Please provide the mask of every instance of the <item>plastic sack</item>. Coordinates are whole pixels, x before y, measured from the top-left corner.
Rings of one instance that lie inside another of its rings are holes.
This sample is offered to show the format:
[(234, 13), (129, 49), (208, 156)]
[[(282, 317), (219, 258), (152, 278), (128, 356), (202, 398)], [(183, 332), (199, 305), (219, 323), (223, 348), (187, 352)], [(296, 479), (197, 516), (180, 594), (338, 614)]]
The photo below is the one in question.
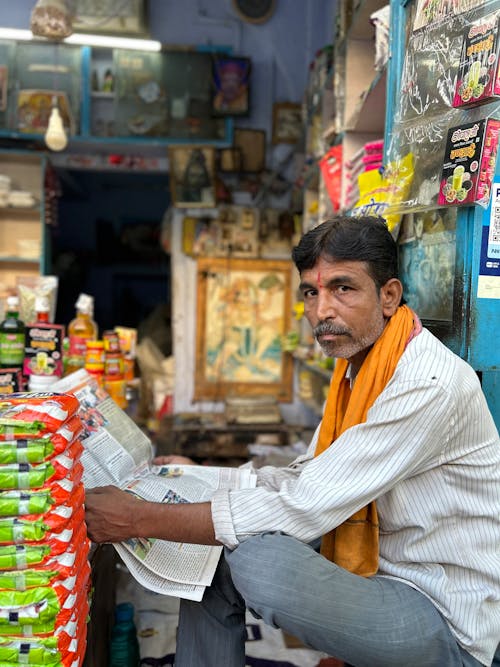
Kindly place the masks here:
[(360, 191), (360, 198), (352, 210), (352, 215), (356, 217), (367, 216), (380, 216), (385, 218), (389, 230), (393, 236), (397, 237), (402, 216), (404, 203), (409, 194), (414, 174), (413, 156), (410, 152), (400, 160), (389, 163), (382, 174), (377, 170), (370, 170), (359, 175), (358, 179)]
[(14, 463), (40, 463), (52, 457), (65, 451), (72, 442), (79, 437), (83, 430), (83, 425), (79, 416), (74, 415), (61, 426), (55, 433), (51, 433), (41, 437), (22, 438), (1, 441), (0, 436), (0, 465)]
[(24, 437), (30, 434), (40, 436), (57, 431), (63, 423), (76, 413), (79, 407), (79, 401), (73, 394), (42, 393), (15, 393), (8, 395), (3, 395), (0, 399), (0, 432), (13, 437)]
[(34, 489), (41, 488), (51, 482), (66, 477), (72, 468), (79, 460), (83, 451), (83, 446), (79, 440), (75, 440), (65, 452), (58, 455), (49, 460), (39, 464), (19, 463), (0, 465), (0, 490), (17, 489)]

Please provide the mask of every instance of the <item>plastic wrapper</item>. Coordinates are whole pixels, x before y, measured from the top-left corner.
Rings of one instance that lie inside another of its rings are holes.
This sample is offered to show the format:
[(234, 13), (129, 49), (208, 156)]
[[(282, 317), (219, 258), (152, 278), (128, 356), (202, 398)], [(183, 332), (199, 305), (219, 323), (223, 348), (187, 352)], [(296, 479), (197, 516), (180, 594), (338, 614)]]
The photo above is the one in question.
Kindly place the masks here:
[(86, 597), (89, 578), (88, 573), (82, 573), (81, 577), (56, 582), (50, 586), (43, 586), (21, 591), (0, 591), (0, 635), (12, 635), (25, 634), (31, 635), (50, 633), (54, 631), (57, 625), (66, 623), (70, 620), (79, 598)]
[(75, 535), (75, 540), (69, 542), (65, 551), (57, 555), (51, 554), (50, 549), (43, 543), (39, 545), (12, 545), (0, 546), (0, 575), (11, 572), (17, 576), (20, 584), (17, 590), (23, 590), (28, 587), (21, 575), (31, 569), (40, 572), (48, 571), (52, 572), (57, 570), (61, 577), (74, 575), (79, 562), (88, 558), (90, 547), (90, 541), (86, 534), (86, 530), (83, 526)]
[(83, 446), (79, 440), (76, 440), (68, 447), (66, 451), (54, 457), (48, 461), (43, 462), (39, 464), (19, 463), (0, 465), (0, 490), (17, 489), (34, 489), (41, 488), (51, 482), (66, 477), (72, 468), (79, 460), (83, 450)]
[(360, 192), (360, 197), (352, 211), (352, 215), (356, 217), (370, 215), (381, 216), (385, 218), (389, 230), (395, 237), (398, 233), (402, 215), (401, 205), (407, 199), (413, 176), (413, 156), (409, 154), (399, 161), (389, 164), (383, 175), (377, 170), (366, 171), (358, 177)]
[(68, 504), (53, 506), (49, 511), (42, 514), (19, 517), (0, 518), (0, 544), (19, 544), (44, 540), (48, 533), (57, 533), (64, 529), (76, 512), (83, 508), (85, 495), (83, 484), (80, 484), (76, 491), (70, 496)]
[(83, 430), (83, 425), (79, 416), (74, 415), (61, 426), (55, 433), (51, 433), (41, 437), (22, 438), (11, 440), (0, 441), (0, 465), (15, 463), (40, 463), (47, 460), (56, 455), (60, 454), (65, 451), (72, 442), (79, 437)]
[(42, 393), (18, 393), (0, 396), (0, 434), (4, 434), (5, 439), (30, 436), (37, 437), (56, 432), (62, 426), (64, 422), (77, 413), (79, 406), (79, 401), (73, 394)]
[[(415, 172), (412, 185), (403, 203), (405, 212), (415, 212), (438, 208), (441, 177), (446, 151), (448, 133), (451, 128), (483, 120), (499, 118), (500, 112), (500, 99), (483, 104), (486, 100), (481, 91), (481, 85), (487, 90), (488, 62), (473, 70), (477, 99), (474, 104), (468, 99), (469, 108), (455, 108), (457, 87), (461, 90), (461, 81), (470, 60), (464, 61), (464, 50), (468, 34), (478, 25), (482, 25), (481, 19), (499, 8), (491, 2), (482, 2), (475, 5), (469, 4), (466, 11), (456, 14), (448, 7), (449, 11), (437, 21), (424, 21), (418, 30), (409, 37), (405, 53), (400, 88), (394, 110), (394, 122), (387, 133), (390, 139), (387, 149), (387, 160), (391, 162), (397, 161), (410, 152), (414, 155)], [(476, 197), (474, 203), (484, 207), (488, 205), (488, 197)], [(486, 48), (481, 57), (488, 58)], [(477, 50), (479, 42), (472, 47)]]
[(24, 590), (38, 586), (50, 585), (57, 580), (74, 576), (89, 567), (88, 558), (90, 547), (90, 539), (77, 546), (74, 546), (60, 555), (49, 558), (45, 564), (22, 570), (18, 570), (0, 571), (0, 589), (15, 590)]
[(0, 517), (13, 516), (22, 516), (32, 514), (41, 514), (48, 511), (52, 505), (64, 504), (69, 502), (69, 497), (76, 489), (81, 480), (83, 472), (83, 466), (79, 460), (71, 469), (68, 475), (62, 479), (54, 481), (39, 489), (31, 490), (13, 490), (0, 492)]
[(25, 323), (30, 323), (36, 321), (36, 315), (35, 302), (38, 297), (46, 297), (49, 302), (49, 318), (52, 323), (55, 319), (57, 302), (58, 280), (58, 276), (19, 276), (17, 279), (17, 290), (19, 298), (19, 317)]
[(37, 566), (46, 564), (50, 559), (66, 552), (78, 545), (86, 545), (88, 539), (85, 525), (82, 520), (83, 511), (81, 516), (75, 518), (75, 522), (61, 532), (54, 534), (49, 534), (43, 542), (33, 542), (16, 545), (0, 545), (0, 571), (17, 569), (22, 570)]

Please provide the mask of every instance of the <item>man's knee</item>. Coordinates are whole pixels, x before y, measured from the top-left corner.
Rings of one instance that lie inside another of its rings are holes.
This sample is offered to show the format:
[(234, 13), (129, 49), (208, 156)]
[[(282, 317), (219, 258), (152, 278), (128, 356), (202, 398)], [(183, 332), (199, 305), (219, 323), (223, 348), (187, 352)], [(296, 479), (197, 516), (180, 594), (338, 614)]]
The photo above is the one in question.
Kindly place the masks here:
[(230, 568), (234, 584), (246, 601), (255, 597), (256, 590), (260, 591), (258, 596), (270, 596), (283, 586), (290, 586), (292, 582), (296, 580), (299, 564), (303, 565), (304, 552), (313, 550), (293, 538), (279, 533), (266, 533), (246, 539), (233, 551), (226, 550), (226, 560)]

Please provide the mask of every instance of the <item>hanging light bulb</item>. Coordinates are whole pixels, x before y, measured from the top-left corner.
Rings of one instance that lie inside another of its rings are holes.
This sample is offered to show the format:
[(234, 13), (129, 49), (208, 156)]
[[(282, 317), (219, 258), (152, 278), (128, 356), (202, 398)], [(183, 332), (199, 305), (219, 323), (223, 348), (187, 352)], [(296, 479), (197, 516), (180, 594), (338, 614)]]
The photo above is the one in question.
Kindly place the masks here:
[(68, 139), (63, 124), (62, 119), (57, 104), (57, 100), (55, 97), (52, 102), (52, 108), (46, 132), (44, 136), (45, 142), (48, 148), (54, 151), (61, 151), (65, 149), (68, 143)]

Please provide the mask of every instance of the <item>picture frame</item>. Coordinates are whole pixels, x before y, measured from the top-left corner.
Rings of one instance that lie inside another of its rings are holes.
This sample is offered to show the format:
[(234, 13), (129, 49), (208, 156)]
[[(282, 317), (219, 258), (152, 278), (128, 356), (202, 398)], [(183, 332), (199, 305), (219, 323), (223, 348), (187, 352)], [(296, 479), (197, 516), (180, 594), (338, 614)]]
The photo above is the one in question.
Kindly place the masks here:
[(147, 0), (128, 0), (118, 3), (114, 0), (80, 0), (76, 4), (76, 11), (72, 23), (74, 32), (85, 33), (95, 33), (139, 37), (149, 37), (147, 22)]
[(241, 171), (247, 173), (257, 173), (261, 172), (265, 169), (266, 151), (266, 134), (265, 130), (240, 128), (234, 128), (233, 146), (241, 152)]
[(43, 134), (47, 129), (53, 103), (56, 98), (58, 108), (65, 130), (70, 134), (75, 134), (75, 124), (71, 108), (67, 94), (65, 92), (50, 90), (45, 90), (23, 89), (18, 92), (17, 101), (17, 128), (21, 133)]
[(294, 144), (298, 142), (303, 132), (302, 109), (301, 104), (288, 102), (276, 103), (273, 106), (272, 145), (283, 143), (290, 144)]
[(173, 146), (168, 148), (170, 187), (173, 205), (179, 208), (212, 208), (216, 206), (215, 172), (215, 151), (214, 147), (187, 145), (185, 146)]
[(197, 316), (194, 400), (225, 400), (230, 397), (251, 397), (272, 396), (281, 402), (291, 402), (293, 385), (293, 360), (290, 353), (283, 351), (281, 341), (290, 327), (291, 313), (291, 262), (282, 260), (232, 259), (199, 258), (197, 264)]
[(213, 82), (214, 92), (212, 102), (212, 113), (216, 116), (244, 116), (249, 114), (251, 60), (247, 57), (242, 57), (219, 54), (213, 54)]

